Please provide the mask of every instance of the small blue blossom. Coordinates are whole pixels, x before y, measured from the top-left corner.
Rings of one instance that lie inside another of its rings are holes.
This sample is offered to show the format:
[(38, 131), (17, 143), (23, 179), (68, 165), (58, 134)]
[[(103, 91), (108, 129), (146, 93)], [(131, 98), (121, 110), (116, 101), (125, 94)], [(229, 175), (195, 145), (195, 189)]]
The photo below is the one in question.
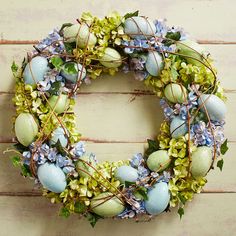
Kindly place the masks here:
[(143, 164), (144, 160), (143, 155), (141, 153), (137, 153), (137, 155), (136, 153), (130, 161), (130, 165), (134, 168), (138, 168), (137, 167)]
[(84, 155), (85, 151), (85, 146), (84, 142), (80, 141), (79, 142), (75, 144), (73, 149), (72, 150), (72, 154), (75, 155), (76, 158), (78, 158)]

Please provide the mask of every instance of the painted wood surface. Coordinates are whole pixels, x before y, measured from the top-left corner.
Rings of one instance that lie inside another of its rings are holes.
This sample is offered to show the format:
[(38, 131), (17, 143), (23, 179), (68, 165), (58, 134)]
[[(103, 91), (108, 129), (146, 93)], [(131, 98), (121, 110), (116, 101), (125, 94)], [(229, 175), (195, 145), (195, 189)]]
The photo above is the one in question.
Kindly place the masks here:
[[(34, 189), (33, 180), (21, 178), (18, 170), (12, 166), (9, 159), (11, 154), (0, 155), (0, 235), (38, 235), (42, 236), (79, 235), (91, 235), (104, 236), (117, 235), (177, 235), (185, 236), (192, 235), (234, 235), (236, 231), (236, 174), (235, 170), (236, 162), (236, 135), (235, 131), (236, 87), (235, 77), (236, 51), (236, 26), (233, 20), (235, 14), (236, 2), (232, 0), (161, 0), (137, 1), (125, 0), (60, 0), (22, 1), (12, 0), (6, 1), (0, 0), (1, 5), (0, 12), (0, 69), (1, 73), (0, 94), (0, 153), (12, 145), (11, 119), (14, 114), (14, 109), (11, 103), (14, 87), (14, 82), (11, 75), (10, 66), (12, 60), (21, 61), (34, 42), (47, 35), (50, 30), (64, 22), (72, 22), (81, 15), (82, 11), (89, 11), (101, 17), (114, 10), (124, 13), (135, 10), (140, 9), (142, 15), (146, 15), (152, 18), (167, 18), (169, 25), (178, 25), (183, 27), (210, 51), (215, 60), (219, 75), (228, 97), (227, 105), (228, 109), (226, 134), (230, 141), (230, 150), (225, 157), (225, 166), (222, 173), (217, 169), (208, 174), (208, 183), (204, 189), (204, 193), (198, 195), (192, 203), (188, 204), (184, 218), (180, 221), (175, 211), (161, 216), (148, 223), (141, 223), (137, 224), (133, 221), (109, 220), (101, 221), (94, 231), (87, 222), (74, 216), (68, 220), (61, 219), (57, 216), (58, 206), (51, 205), (48, 200), (40, 197), (40, 190)], [(87, 149), (95, 152), (100, 160), (114, 160), (130, 158), (134, 153), (143, 151), (146, 137), (153, 137), (157, 134), (162, 119), (158, 99), (147, 91), (148, 88), (141, 83), (134, 80), (132, 74), (128, 75), (118, 74), (113, 78), (105, 76), (93, 82), (92, 86), (81, 87), (81, 94), (77, 99), (77, 103), (75, 111), (78, 117), (78, 127), (84, 138), (91, 140), (87, 145)]]

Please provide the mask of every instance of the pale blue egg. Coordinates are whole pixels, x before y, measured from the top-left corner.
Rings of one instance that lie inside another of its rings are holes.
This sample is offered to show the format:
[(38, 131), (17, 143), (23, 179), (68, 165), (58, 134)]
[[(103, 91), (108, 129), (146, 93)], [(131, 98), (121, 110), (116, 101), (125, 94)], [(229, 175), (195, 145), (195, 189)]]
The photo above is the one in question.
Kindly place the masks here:
[(143, 17), (135, 16), (136, 17), (132, 17), (125, 20), (124, 27), (124, 31), (126, 35), (127, 33), (130, 37), (134, 38), (138, 38), (136, 37), (143, 39), (152, 37), (155, 33), (156, 32), (156, 28), (153, 22)]
[(158, 182), (160, 183), (156, 183), (153, 187), (148, 193), (148, 200), (145, 201), (145, 208), (148, 213), (152, 215), (157, 215), (164, 211), (167, 207), (169, 203), (170, 199), (170, 195), (169, 191), (168, 184), (164, 182)]
[[(215, 95), (211, 94), (203, 94), (199, 97), (198, 102), (199, 106), (201, 107), (201, 111), (206, 112), (205, 109), (206, 107), (206, 109), (208, 114), (211, 120), (216, 121), (220, 121), (224, 119), (226, 114), (227, 110), (225, 103), (220, 98)], [(204, 109), (203, 103), (205, 106), (205, 108)]]
[(187, 121), (182, 119), (178, 116), (173, 118), (170, 124), (170, 131), (172, 138), (176, 138), (176, 139), (184, 135), (188, 132), (188, 128)]
[(121, 183), (125, 183), (126, 181), (129, 182), (135, 182), (138, 178), (138, 174), (137, 169), (132, 168), (134, 167), (128, 166), (122, 166), (118, 167), (115, 171), (115, 175), (114, 173), (116, 179), (118, 179)]
[(63, 146), (61, 147), (66, 147), (68, 143), (67, 137), (66, 137), (64, 129), (61, 127), (59, 127), (52, 132), (52, 136), (50, 140), (50, 145), (53, 145), (57, 143), (59, 139), (61, 145)]
[(146, 64), (145, 65), (146, 69), (150, 75), (151, 74), (153, 76), (158, 76), (163, 68), (163, 61), (162, 57), (158, 52), (154, 51), (150, 51), (147, 56)]
[(38, 82), (44, 80), (44, 76), (47, 71), (49, 70), (48, 63), (47, 59), (43, 57), (39, 56), (37, 56), (33, 58), (26, 66), (23, 73), (23, 77), (26, 84), (34, 85)]
[(64, 191), (66, 187), (67, 183), (66, 182), (66, 177), (62, 169), (54, 164), (46, 162), (38, 167), (37, 175), (40, 182), (43, 186), (45, 188), (51, 191), (56, 193), (60, 193)]

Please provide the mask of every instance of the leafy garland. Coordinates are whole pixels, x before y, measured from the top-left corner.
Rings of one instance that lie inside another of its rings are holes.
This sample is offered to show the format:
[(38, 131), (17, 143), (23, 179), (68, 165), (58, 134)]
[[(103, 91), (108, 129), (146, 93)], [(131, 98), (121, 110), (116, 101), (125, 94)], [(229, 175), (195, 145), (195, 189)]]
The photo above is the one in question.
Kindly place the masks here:
[[(191, 173), (191, 156), (198, 147), (203, 146), (212, 148), (212, 168), (216, 158), (218, 158), (217, 166), (222, 170), (224, 160), (218, 157), (227, 151), (227, 141), (224, 137), (223, 130), (224, 121), (214, 121), (209, 119), (208, 112), (200, 109), (198, 100), (201, 93), (213, 94), (222, 100), (226, 99), (220, 86), (210, 56), (198, 52), (189, 46), (183, 53), (180, 48), (189, 38), (182, 29), (174, 27), (169, 28), (163, 20), (154, 20), (155, 31), (151, 37), (142, 32), (139, 27), (139, 35), (134, 36), (128, 33), (126, 27), (127, 20), (139, 18), (138, 11), (124, 16), (114, 13), (102, 19), (93, 16), (89, 13), (83, 13), (76, 26), (84, 26), (89, 33), (85, 41), (80, 42), (80, 27), (74, 39), (66, 38), (66, 31), (76, 24), (64, 23), (60, 30), (54, 30), (47, 38), (43, 39), (27, 57), (19, 67), (14, 61), (11, 68), (16, 82), (15, 95), (13, 101), (16, 107), (15, 126), (19, 115), (27, 113), (33, 115), (39, 129), (33, 140), (29, 145), (15, 144), (17, 154), (12, 159), (13, 164), (20, 167), (23, 176), (34, 178), (41, 187), (37, 169), (47, 163), (51, 163), (60, 168), (66, 177), (66, 186), (64, 190), (58, 193), (51, 191), (43, 184), (43, 195), (51, 199), (51, 203), (59, 203), (63, 205), (60, 212), (61, 216), (67, 217), (72, 213), (77, 213), (86, 217), (94, 227), (97, 220), (106, 216), (98, 213), (94, 209), (107, 203), (112, 200), (121, 202), (121, 212), (115, 216), (121, 218), (136, 218), (140, 215), (152, 216), (145, 207), (145, 203), (149, 198), (149, 193), (156, 183), (167, 183), (170, 195), (170, 201), (164, 210), (168, 211), (172, 207), (178, 206), (178, 214), (182, 217), (185, 203), (192, 200), (195, 193), (200, 193), (207, 181), (205, 176), (195, 178)], [(85, 152), (85, 143), (81, 141), (81, 136), (78, 132), (75, 120), (76, 116), (73, 111), (76, 96), (82, 83), (90, 84), (94, 79), (98, 79), (102, 73), (108, 73), (113, 76), (119, 69), (126, 73), (132, 71), (135, 78), (145, 83), (160, 98), (160, 103), (165, 115), (165, 119), (161, 126), (159, 135), (153, 140), (148, 140), (148, 147), (144, 154), (139, 153), (134, 155), (130, 160), (98, 163), (94, 154)], [(31, 76), (34, 69), (30, 62), (37, 56), (47, 58), (49, 69), (43, 74), (43, 80), (26, 83), (24, 72), (28, 66)], [(153, 171), (148, 168), (147, 161), (150, 155), (159, 150), (166, 150), (170, 160), (166, 168)], [(165, 87), (171, 84), (183, 85), (187, 92), (185, 102), (170, 102), (165, 94)], [(162, 58), (162, 66), (156, 76), (151, 75), (147, 69), (147, 52), (155, 50)], [(138, 177), (136, 181), (122, 181), (115, 172), (122, 166), (129, 166), (136, 170)], [(172, 121), (178, 115), (188, 126), (188, 130), (179, 137), (173, 137), (170, 127)], [(115, 49), (120, 58), (102, 60), (106, 54), (106, 48)], [(61, 112), (55, 112), (60, 99), (64, 94), (66, 98), (66, 108)], [(61, 136), (52, 142), (53, 138), (58, 131)], [(80, 63), (81, 68), (77, 68), (71, 62)], [(71, 81), (70, 76), (77, 75), (76, 81)], [(94, 204), (99, 195), (105, 197), (98, 199), (99, 205)], [(90, 45), (90, 38), (94, 36), (95, 42)], [(51, 102), (52, 97), (56, 98), (56, 102)], [(140, 17), (148, 22), (148, 18)]]

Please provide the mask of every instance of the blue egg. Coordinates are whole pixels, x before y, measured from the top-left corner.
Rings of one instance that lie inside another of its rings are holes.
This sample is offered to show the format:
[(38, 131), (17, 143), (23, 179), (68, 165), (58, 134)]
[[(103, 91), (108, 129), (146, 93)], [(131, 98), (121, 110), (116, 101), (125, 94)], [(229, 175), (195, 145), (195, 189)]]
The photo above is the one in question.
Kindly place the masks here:
[(170, 124), (170, 131), (172, 138), (176, 138), (176, 139), (184, 135), (188, 132), (188, 128), (187, 121), (182, 119), (178, 116), (173, 118)]
[[(211, 94), (203, 94), (199, 97), (198, 102), (198, 103), (201, 108), (202, 113), (203, 112), (207, 112), (205, 110), (206, 107), (206, 109), (209, 116), (211, 120), (216, 121), (220, 121), (224, 119), (226, 114), (227, 110), (225, 103), (220, 98), (215, 95)], [(204, 108), (203, 104), (205, 105), (205, 108)]]
[(26, 66), (23, 73), (23, 77), (26, 84), (34, 85), (38, 82), (44, 80), (44, 76), (47, 71), (49, 70), (48, 66), (48, 62), (46, 58), (39, 56), (37, 56), (33, 58)]
[(66, 177), (62, 169), (54, 164), (46, 162), (38, 167), (37, 175), (40, 182), (43, 186), (45, 188), (51, 191), (56, 193), (60, 193), (64, 191), (66, 187), (67, 183), (66, 182)]
[(164, 182), (158, 182), (160, 183), (156, 183), (153, 187), (148, 193), (148, 200), (145, 201), (145, 208), (148, 213), (152, 215), (157, 215), (164, 211), (167, 207), (169, 203), (170, 199), (170, 195), (169, 191), (168, 184)]
[(147, 56), (146, 64), (145, 65), (146, 69), (150, 75), (151, 74), (153, 76), (158, 76), (163, 68), (163, 61), (162, 57), (158, 52), (154, 51), (150, 51)]
[(61, 145), (63, 146), (61, 147), (66, 147), (68, 143), (67, 137), (65, 136), (65, 132), (63, 128), (61, 127), (59, 127), (53, 131), (52, 136), (50, 140), (50, 144), (52, 145), (57, 143), (59, 139)]
[(122, 167), (118, 167), (115, 171), (115, 175), (114, 173), (116, 179), (118, 179), (121, 183), (125, 183), (126, 181), (129, 182), (135, 182), (138, 178), (138, 174), (137, 169), (132, 168), (134, 167), (128, 166), (120, 166)]

